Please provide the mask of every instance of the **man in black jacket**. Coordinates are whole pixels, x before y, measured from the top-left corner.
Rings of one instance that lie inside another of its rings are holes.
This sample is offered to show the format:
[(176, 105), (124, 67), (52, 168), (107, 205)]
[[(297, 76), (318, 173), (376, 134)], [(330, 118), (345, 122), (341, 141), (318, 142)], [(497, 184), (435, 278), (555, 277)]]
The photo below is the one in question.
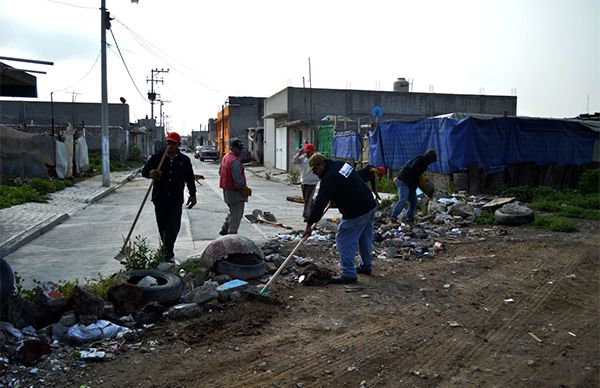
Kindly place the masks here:
[(394, 207), (391, 216), (391, 221), (395, 222), (402, 211), (405, 203), (408, 200), (409, 205), (405, 220), (409, 223), (414, 222), (414, 218), (416, 211), (417, 201), (416, 190), (418, 186), (420, 177), (427, 169), (429, 165), (437, 161), (437, 152), (433, 149), (428, 149), (425, 154), (417, 156), (407, 162), (402, 169), (396, 179), (396, 184), (398, 191), (399, 200)]
[[(316, 153), (309, 159), (309, 166), (312, 170), (321, 180), (319, 191), (312, 208), (303, 237), (310, 236), (313, 224), (319, 221), (327, 205), (331, 201), (335, 202), (342, 216), (336, 236), (336, 244), (341, 260), (341, 276), (332, 278), (330, 283), (339, 284), (356, 283), (357, 273), (372, 274), (372, 256), (373, 222), (375, 210), (377, 205), (371, 192), (351, 165), (342, 161), (327, 160), (322, 154)], [(361, 260), (359, 266), (355, 268), (354, 258), (358, 248)]]
[[(152, 201), (155, 208), (155, 216), (160, 236), (165, 253), (166, 261), (175, 263), (174, 246), (181, 224), (182, 207), (184, 200), (183, 193), (185, 184), (187, 185), (189, 196), (186, 205), (190, 210), (196, 203), (196, 190), (193, 169), (190, 158), (179, 151), (181, 136), (175, 132), (169, 132), (166, 138), (166, 149), (154, 154), (145, 165), (142, 170), (142, 176), (153, 179)], [(164, 153), (166, 153), (162, 167), (158, 169), (159, 165)]]

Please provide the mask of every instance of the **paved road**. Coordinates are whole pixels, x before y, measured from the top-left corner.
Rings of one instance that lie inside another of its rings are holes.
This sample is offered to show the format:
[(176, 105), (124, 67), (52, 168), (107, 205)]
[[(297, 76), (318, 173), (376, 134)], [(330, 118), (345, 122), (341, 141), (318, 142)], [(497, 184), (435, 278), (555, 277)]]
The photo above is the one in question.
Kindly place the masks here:
[[(6, 260), (23, 279), (26, 287), (33, 286), (33, 280), (69, 280), (95, 277), (99, 273), (106, 276), (124, 268), (114, 258), (119, 251), (150, 182), (139, 175), (96, 202), (70, 215), (65, 221), (6, 256)], [(201, 253), (210, 242), (216, 238), (228, 209), (222, 200), (222, 194), (218, 186), (218, 165), (212, 162), (201, 162), (193, 159), (194, 171), (207, 177), (197, 186), (198, 204), (191, 210), (183, 209), (182, 228), (174, 250), (180, 261), (191, 255)], [(303, 205), (285, 200), (287, 196), (301, 195), (299, 187), (258, 176), (247, 171), (248, 184), (253, 188), (253, 194), (246, 206), (246, 215), (256, 208), (271, 211), (279, 221), (299, 229), (305, 228), (301, 215)], [(156, 248), (159, 241), (155, 223), (152, 203), (148, 202), (143, 210), (132, 236), (146, 236), (151, 247)], [(264, 241), (281, 233), (288, 233), (285, 229), (262, 224), (251, 224), (243, 219), (239, 233), (258, 242)]]

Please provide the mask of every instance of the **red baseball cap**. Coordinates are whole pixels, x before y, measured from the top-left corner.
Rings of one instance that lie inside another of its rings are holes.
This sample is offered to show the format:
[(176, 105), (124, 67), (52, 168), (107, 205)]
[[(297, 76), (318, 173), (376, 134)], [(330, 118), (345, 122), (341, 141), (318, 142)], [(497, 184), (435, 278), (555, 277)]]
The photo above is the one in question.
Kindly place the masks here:
[(378, 167), (377, 169), (381, 175), (384, 175), (385, 173), (385, 168), (382, 166)]
[(314, 144), (308, 143), (303, 147), (303, 151), (306, 153), (307, 152), (314, 152), (315, 150)]
[(166, 141), (173, 141), (179, 144), (181, 143), (181, 137), (178, 133), (174, 132), (170, 132), (167, 134)]

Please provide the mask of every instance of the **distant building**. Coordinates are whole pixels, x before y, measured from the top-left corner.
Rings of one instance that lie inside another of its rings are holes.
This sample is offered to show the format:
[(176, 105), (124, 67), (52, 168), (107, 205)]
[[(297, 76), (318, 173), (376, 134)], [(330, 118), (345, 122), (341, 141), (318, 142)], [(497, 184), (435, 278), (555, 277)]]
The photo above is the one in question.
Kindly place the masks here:
[(264, 112), (264, 98), (260, 97), (238, 97), (230, 96), (221, 110), (218, 114), (216, 119), (209, 120), (209, 138), (212, 138), (211, 134), (216, 132), (216, 145), (221, 155), (229, 151), (229, 141), (236, 139), (242, 140), (247, 149), (248, 145), (248, 128), (253, 128), (262, 126), (262, 119)]
[(330, 128), (333, 122), (337, 129), (345, 127), (359, 129), (374, 121), (372, 111), (375, 106), (380, 106), (384, 112), (378, 121), (395, 120), (416, 120), (453, 112), (462, 112), (514, 116), (517, 112), (517, 96), (470, 95), (431, 93), (415, 93), (406, 91), (406, 86), (400, 78), (395, 86), (399, 91), (344, 90), (340, 89), (315, 89), (288, 87), (267, 98), (264, 103), (264, 164), (287, 171), (292, 157), (301, 145), (309, 142), (317, 144), (330, 140), (327, 131), (319, 132), (321, 124), (327, 124)]

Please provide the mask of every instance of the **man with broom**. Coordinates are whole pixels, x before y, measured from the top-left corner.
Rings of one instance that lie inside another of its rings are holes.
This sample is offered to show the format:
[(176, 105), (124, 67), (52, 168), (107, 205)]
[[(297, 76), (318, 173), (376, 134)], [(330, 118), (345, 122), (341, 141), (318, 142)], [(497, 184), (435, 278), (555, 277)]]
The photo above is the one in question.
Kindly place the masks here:
[[(336, 244), (341, 260), (341, 275), (330, 280), (331, 284), (349, 284), (357, 281), (357, 273), (369, 275), (372, 273), (372, 249), (374, 214), (377, 204), (371, 192), (351, 165), (342, 161), (327, 160), (321, 153), (315, 153), (309, 160), (309, 166), (312, 170), (321, 180), (320, 187), (307, 223), (303, 238), (310, 236), (313, 224), (319, 221), (328, 203), (334, 201), (342, 215), (342, 220), (339, 225), (336, 235)], [(360, 263), (356, 268), (354, 260), (357, 249), (360, 254)]]
[(153, 179), (152, 200), (154, 204), (156, 221), (165, 253), (166, 262), (175, 263), (174, 246), (181, 224), (182, 206), (184, 202), (184, 185), (188, 187), (189, 197), (185, 205), (190, 209), (196, 204), (196, 190), (193, 169), (190, 158), (179, 151), (179, 147), (181, 143), (181, 136), (175, 132), (168, 132), (166, 139), (166, 148), (153, 155), (142, 169), (142, 176)]

